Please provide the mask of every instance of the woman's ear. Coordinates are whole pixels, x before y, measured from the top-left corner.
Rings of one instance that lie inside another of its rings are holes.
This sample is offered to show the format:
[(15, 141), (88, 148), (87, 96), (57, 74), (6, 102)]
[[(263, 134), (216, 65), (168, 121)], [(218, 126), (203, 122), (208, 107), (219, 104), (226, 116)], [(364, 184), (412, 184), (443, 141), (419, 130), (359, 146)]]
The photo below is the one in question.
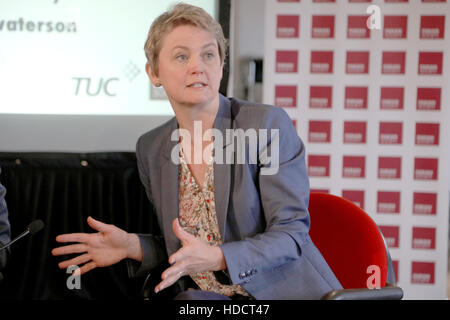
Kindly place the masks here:
[(150, 80), (154, 86), (159, 87), (161, 86), (161, 84), (159, 80), (158, 76), (156, 76), (152, 68), (151, 67), (149, 62), (147, 62), (145, 68), (147, 74)]

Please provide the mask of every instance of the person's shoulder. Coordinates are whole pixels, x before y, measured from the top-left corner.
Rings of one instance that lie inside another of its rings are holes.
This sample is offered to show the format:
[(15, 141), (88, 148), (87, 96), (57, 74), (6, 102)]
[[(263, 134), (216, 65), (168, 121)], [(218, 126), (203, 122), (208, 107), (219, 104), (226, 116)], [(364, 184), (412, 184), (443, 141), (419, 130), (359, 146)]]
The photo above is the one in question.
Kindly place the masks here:
[(174, 117), (169, 120), (147, 132), (141, 135), (138, 140), (136, 146), (136, 150), (147, 150), (151, 149), (153, 150), (158, 149), (163, 146), (167, 143), (167, 139), (170, 139), (171, 132), (171, 128), (175, 125), (176, 127), (176, 118)]

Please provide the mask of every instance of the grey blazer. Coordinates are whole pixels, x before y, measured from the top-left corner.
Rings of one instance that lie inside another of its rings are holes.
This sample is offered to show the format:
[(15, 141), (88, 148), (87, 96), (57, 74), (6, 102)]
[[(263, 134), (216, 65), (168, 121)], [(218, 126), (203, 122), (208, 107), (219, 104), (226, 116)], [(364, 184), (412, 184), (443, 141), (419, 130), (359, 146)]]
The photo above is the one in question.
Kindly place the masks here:
[[(231, 164), (218, 161), (214, 163), (214, 192), (217, 218), (223, 242), (221, 246), (226, 260), (228, 274), (232, 284), (239, 284), (256, 299), (317, 299), (329, 291), (343, 288), (308, 235), (310, 222), (308, 210), (309, 192), (309, 182), (305, 162), (305, 149), (289, 117), (282, 108), (265, 105), (257, 105), (220, 95), (219, 109), (213, 126), (226, 137), (228, 129), (268, 129), (279, 129), (279, 164), (277, 174), (262, 174), (263, 168), (269, 168), (274, 162), (266, 164), (262, 161), (248, 161)], [(137, 159), (140, 176), (149, 199), (153, 203), (163, 238), (152, 235), (139, 235), (143, 251), (143, 260), (135, 274), (149, 271), (155, 267), (180, 248), (180, 242), (172, 232), (172, 222), (178, 215), (178, 165), (171, 160), (171, 155), (179, 139), (171, 139), (172, 132), (179, 127), (175, 117), (164, 124), (141, 136), (137, 143)], [(228, 141), (219, 147), (235, 149), (234, 159), (237, 153), (235, 145)], [(268, 151), (275, 141), (269, 134), (266, 144)], [(245, 145), (245, 159), (249, 160), (251, 150)], [(258, 156), (264, 147), (258, 146)]]

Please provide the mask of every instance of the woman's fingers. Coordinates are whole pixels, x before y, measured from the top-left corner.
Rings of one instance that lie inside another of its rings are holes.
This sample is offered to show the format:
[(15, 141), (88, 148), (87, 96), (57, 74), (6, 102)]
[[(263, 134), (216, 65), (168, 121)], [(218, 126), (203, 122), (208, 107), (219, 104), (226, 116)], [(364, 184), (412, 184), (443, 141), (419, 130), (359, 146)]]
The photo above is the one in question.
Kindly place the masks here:
[(87, 250), (87, 246), (84, 244), (76, 244), (72, 245), (69, 245), (56, 248), (52, 250), (52, 254), (55, 256), (64, 255), (69, 254), (86, 252)]
[(84, 243), (88, 241), (90, 235), (85, 233), (73, 233), (69, 234), (65, 234), (59, 235), (56, 237), (56, 241), (61, 243), (72, 242), (77, 242)]
[(80, 268), (79, 275), (85, 274), (86, 273), (97, 267), (96, 263), (94, 261), (90, 261), (92, 262), (87, 263)]
[(95, 219), (89, 216), (87, 219), (87, 221), (90, 227), (100, 232), (106, 232), (110, 231), (111, 227), (111, 225), (106, 224)]
[(61, 269), (65, 269), (72, 265), (76, 265), (77, 266), (85, 263), (91, 260), (91, 258), (89, 254), (83, 254), (72, 259), (64, 261), (58, 264), (59, 268)]

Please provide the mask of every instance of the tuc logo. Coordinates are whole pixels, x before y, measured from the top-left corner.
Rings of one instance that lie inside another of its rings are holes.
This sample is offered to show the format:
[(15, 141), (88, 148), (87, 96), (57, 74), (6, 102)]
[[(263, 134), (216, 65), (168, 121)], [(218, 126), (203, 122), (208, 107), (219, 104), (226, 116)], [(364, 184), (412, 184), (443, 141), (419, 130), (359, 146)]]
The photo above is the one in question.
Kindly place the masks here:
[(384, 23), (383, 38), (388, 39), (405, 39), (407, 36), (407, 16), (385, 16), (384, 19)]
[(311, 51), (311, 56), (310, 73), (333, 73), (333, 51)]
[(381, 87), (380, 96), (380, 109), (383, 110), (402, 110), (404, 106), (404, 87)]
[(342, 197), (352, 202), (359, 207), (364, 210), (365, 201), (364, 200), (364, 191), (362, 190), (343, 190), (342, 193)]
[(383, 52), (382, 55), (382, 74), (405, 74), (405, 66), (406, 52)]
[(377, 213), (394, 214), (399, 214), (400, 212), (400, 192), (390, 191), (378, 191), (377, 194)]
[(317, 121), (311, 120), (310, 122), (309, 120), (309, 125), (308, 142), (317, 143), (329, 143), (331, 139), (331, 121)]
[(324, 16), (320, 15), (314, 15), (313, 14), (312, 19), (311, 38), (334, 38), (334, 34), (335, 16), (333, 15), (328, 15)]
[(398, 248), (399, 246), (399, 226), (379, 226), (379, 228), (384, 237), (387, 244), (389, 248)]
[(344, 143), (366, 143), (366, 136), (367, 122), (363, 121), (362, 122), (352, 121), (345, 121), (344, 124), (344, 135), (343, 139)]
[(279, 38), (298, 38), (299, 36), (299, 15), (278, 15), (277, 18), (276, 37)]
[(441, 88), (425, 88), (419, 87), (417, 90), (417, 98), (416, 109), (424, 111), (436, 111), (441, 109)]
[(370, 38), (370, 29), (366, 27), (366, 22), (369, 16), (349, 15), (347, 21), (347, 38), (350, 39), (366, 39)]
[(426, 262), (412, 261), (411, 283), (416, 284), (434, 284), (435, 280), (435, 263), (433, 262)]
[(415, 249), (436, 249), (436, 228), (418, 227), (413, 227), (412, 238), (412, 248)]
[(420, 31), (420, 39), (444, 39), (444, 34), (445, 16), (421, 16)]
[(436, 158), (415, 158), (414, 161), (414, 179), (417, 180), (437, 180), (438, 172), (438, 159)]
[(349, 74), (367, 74), (369, 71), (369, 52), (367, 51), (347, 51), (346, 56), (346, 73)]
[(380, 156), (378, 159), (378, 178), (381, 179), (400, 179), (401, 177), (401, 157), (384, 157)]
[(309, 155), (308, 158), (308, 172), (309, 176), (314, 177), (329, 177), (330, 175), (330, 156), (328, 155)]
[(332, 104), (332, 87), (330, 86), (310, 86), (310, 92), (309, 107), (312, 108), (331, 108)]
[(294, 50), (277, 50), (276, 53), (276, 73), (296, 73), (298, 70), (298, 51)]
[(443, 52), (419, 52), (418, 73), (420, 75), (438, 75), (442, 74)]
[(416, 127), (415, 144), (418, 145), (439, 145), (439, 123), (416, 123)]
[(282, 107), (296, 107), (297, 105), (297, 86), (293, 85), (279, 85), (275, 86), (275, 105)]
[(435, 193), (418, 192), (414, 192), (413, 197), (413, 214), (424, 215), (436, 215), (437, 212), (436, 207), (437, 209), (437, 194)]
[(365, 176), (365, 156), (343, 156), (343, 169), (342, 176), (345, 178), (364, 178)]
[(368, 93), (368, 87), (346, 87), (345, 89), (345, 93), (344, 108), (347, 109), (367, 109)]
[(117, 87), (113, 85), (118, 82), (120, 78), (114, 78), (104, 79), (102, 78), (93, 80), (92, 78), (86, 77), (73, 77), (72, 79), (76, 81), (75, 95), (77, 96), (84, 93), (89, 96), (97, 96), (102, 94), (111, 97), (117, 96), (117, 91), (113, 89), (117, 89)]
[(402, 144), (402, 135), (403, 123), (401, 122), (380, 122), (379, 127), (379, 144)]

